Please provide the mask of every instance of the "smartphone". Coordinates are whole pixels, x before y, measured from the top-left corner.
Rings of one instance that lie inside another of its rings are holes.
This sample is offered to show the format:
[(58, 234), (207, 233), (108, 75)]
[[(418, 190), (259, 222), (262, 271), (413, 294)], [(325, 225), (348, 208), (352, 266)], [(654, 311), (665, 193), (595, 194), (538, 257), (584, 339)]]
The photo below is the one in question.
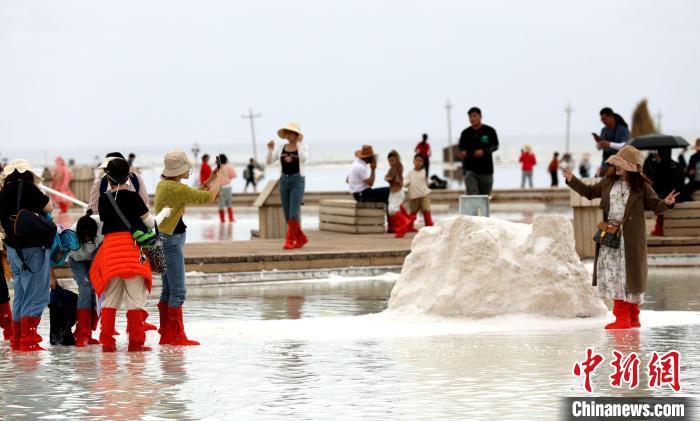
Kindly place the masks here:
[(601, 140), (600, 136), (596, 133), (592, 133), (594, 132), (591, 133), (594, 138), (597, 142)]
[(216, 164), (216, 168), (217, 170), (220, 169), (221, 165), (220, 155), (217, 155), (215, 159)]

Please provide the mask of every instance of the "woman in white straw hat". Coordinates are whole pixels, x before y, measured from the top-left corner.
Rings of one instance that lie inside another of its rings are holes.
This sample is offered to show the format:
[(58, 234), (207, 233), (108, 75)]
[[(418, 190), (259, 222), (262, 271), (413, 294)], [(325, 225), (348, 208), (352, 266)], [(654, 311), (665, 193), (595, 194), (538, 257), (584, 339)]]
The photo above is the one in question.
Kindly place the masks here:
[(283, 247), (285, 249), (301, 248), (309, 241), (301, 229), (301, 205), (303, 201), (305, 186), (305, 174), (304, 167), (309, 155), (308, 146), (302, 142), (303, 136), (300, 127), (297, 123), (290, 123), (277, 131), (279, 138), (287, 140), (287, 144), (283, 144), (275, 148), (275, 140), (270, 140), (267, 145), (268, 149), (267, 160), (268, 165), (276, 161), (280, 161), (281, 173), (279, 181), (279, 191), (285, 218), (287, 222), (287, 230)]
[(185, 207), (190, 204), (214, 204), (221, 187), (223, 174), (218, 170), (213, 171), (209, 179), (204, 182), (201, 190), (195, 189), (180, 182), (190, 177), (193, 163), (182, 150), (173, 150), (165, 155), (162, 179), (156, 187), (155, 204), (156, 213), (167, 207), (172, 208), (170, 215), (158, 226), (163, 243), (167, 273), (162, 274), (163, 287), (159, 302), (161, 345), (199, 345), (199, 342), (188, 339), (184, 329), (182, 306), (186, 298), (184, 253), (183, 249), (186, 237), (186, 226), (183, 221)]
[(11, 346), (13, 350), (26, 351), (38, 351), (44, 349), (39, 345), (42, 339), (37, 330), (44, 308), (49, 304), (50, 294), (50, 247), (39, 243), (33, 238), (15, 235), (14, 222), (19, 210), (26, 210), (33, 213), (46, 215), (53, 210), (53, 205), (49, 197), (42, 193), (37, 186), (42, 180), (33, 170), (28, 160), (18, 159), (10, 162), (3, 170), (4, 181), (0, 196), (0, 220), (6, 236), (4, 243), (6, 247), (14, 284), (14, 298), (12, 308), (12, 331)]
[(614, 300), (613, 314), (616, 318), (615, 322), (606, 325), (605, 329), (623, 329), (640, 326), (639, 315), (639, 304), (643, 303), (647, 277), (647, 259), (646, 228), (644, 212), (648, 210), (660, 214), (666, 213), (672, 208), (679, 193), (673, 191), (661, 201), (651, 186), (650, 180), (641, 172), (640, 155), (638, 150), (631, 146), (626, 146), (605, 161), (608, 166), (607, 174), (599, 181), (592, 185), (585, 184), (574, 176), (571, 168), (564, 168), (563, 173), (569, 187), (587, 199), (601, 198), (600, 207), (603, 211), (604, 223), (610, 226), (617, 226), (621, 232), (619, 247), (597, 244), (593, 277), (593, 285), (598, 287), (600, 298)]

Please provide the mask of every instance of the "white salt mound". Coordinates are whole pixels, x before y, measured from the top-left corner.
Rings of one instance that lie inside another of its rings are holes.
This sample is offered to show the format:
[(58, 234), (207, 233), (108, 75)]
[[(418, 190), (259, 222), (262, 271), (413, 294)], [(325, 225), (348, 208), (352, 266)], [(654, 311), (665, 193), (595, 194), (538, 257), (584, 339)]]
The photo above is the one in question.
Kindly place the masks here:
[(393, 288), (388, 306), (390, 312), (470, 317), (488, 317), (506, 314), (522, 313), (553, 317), (591, 317), (606, 314), (606, 307), (597, 295), (589, 274), (575, 251), (573, 229), (568, 219), (561, 215), (543, 215), (535, 217), (532, 225), (516, 223), (489, 218), (460, 216), (441, 221), (435, 226), (422, 229), (413, 240), (411, 253), (406, 258), (399, 280)]

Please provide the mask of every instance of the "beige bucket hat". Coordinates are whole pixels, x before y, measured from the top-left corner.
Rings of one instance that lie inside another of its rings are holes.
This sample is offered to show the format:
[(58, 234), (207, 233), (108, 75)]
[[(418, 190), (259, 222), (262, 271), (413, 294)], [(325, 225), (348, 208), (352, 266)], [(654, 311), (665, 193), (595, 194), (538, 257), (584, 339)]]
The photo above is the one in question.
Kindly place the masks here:
[(277, 131), (278, 136), (283, 139), (286, 139), (286, 132), (288, 131), (296, 133), (299, 135), (299, 141), (303, 141), (303, 134), (301, 131), (300, 126), (298, 123), (292, 122), (288, 123), (285, 127), (281, 128)]
[(34, 178), (34, 182), (38, 184), (45, 180), (37, 174), (33, 169), (29, 161), (24, 159), (17, 159), (12, 161), (11, 161), (4, 167), (3, 174), (3, 178), (7, 177), (15, 171), (17, 171), (20, 173), (30, 172)]
[(177, 177), (189, 171), (194, 165), (184, 151), (177, 149), (166, 153), (164, 160), (164, 165), (165, 167), (162, 173), (163, 177)]
[(632, 146), (627, 145), (622, 148), (614, 155), (607, 159), (606, 163), (608, 163), (622, 168), (628, 172), (641, 172), (640, 154), (639, 150)]

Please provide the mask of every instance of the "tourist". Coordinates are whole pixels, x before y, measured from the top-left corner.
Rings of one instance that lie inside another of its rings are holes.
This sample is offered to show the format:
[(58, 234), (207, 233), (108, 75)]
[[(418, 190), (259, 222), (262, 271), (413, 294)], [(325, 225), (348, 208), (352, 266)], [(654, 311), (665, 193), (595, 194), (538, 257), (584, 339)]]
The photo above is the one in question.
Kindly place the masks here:
[(581, 161), (579, 165), (579, 173), (580, 177), (585, 179), (590, 177), (590, 170), (591, 166), (590, 159), (590, 154), (586, 153), (584, 153)]
[(415, 148), (414, 152), (422, 155), (425, 163), (425, 167), (426, 179), (429, 175), (430, 161), (431, 154), (432, 154), (430, 145), (428, 142), (428, 135), (429, 134), (425, 133), (422, 135), (422, 139)]
[[(390, 167), (384, 179), (389, 183), (390, 194), (388, 198), (387, 217), (389, 233), (395, 233), (396, 238), (403, 238), (413, 225), (413, 219), (409, 218), (402, 210), (405, 197), (403, 189), (404, 185), (403, 168), (398, 151), (392, 150), (388, 155), (388, 160)], [(422, 157), (424, 155), (418, 154)]]
[(301, 206), (303, 202), (305, 187), (305, 165), (309, 156), (308, 144), (303, 143), (303, 134), (298, 123), (290, 123), (277, 131), (278, 136), (287, 141), (276, 148), (274, 140), (267, 143), (268, 151), (266, 160), (269, 165), (279, 160), (281, 168), (281, 173), (279, 181), (279, 193), (285, 218), (287, 225), (285, 239), (283, 245), (284, 249), (302, 248), (308, 241), (301, 227)]
[(692, 197), (694, 192), (700, 190), (700, 138), (697, 138), (695, 144), (695, 153), (690, 156), (686, 172), (689, 181), (685, 188), (685, 195), (687, 200), (693, 200)]
[(620, 227), (621, 231), (619, 249), (597, 244), (593, 276), (593, 285), (598, 287), (600, 298), (614, 300), (613, 314), (616, 318), (615, 322), (608, 324), (605, 329), (624, 329), (632, 327), (640, 327), (639, 314), (639, 305), (643, 303), (647, 277), (647, 251), (645, 211), (652, 211), (659, 215), (667, 212), (674, 206), (678, 193), (672, 191), (661, 201), (651, 186), (651, 182), (641, 171), (640, 155), (638, 150), (631, 146), (625, 146), (615, 155), (607, 159), (608, 171), (601, 180), (592, 185), (585, 184), (575, 177), (570, 169), (564, 169), (564, 176), (569, 187), (588, 200), (601, 198), (600, 206), (603, 211), (604, 223)]
[(410, 209), (413, 216), (417, 216), (418, 211), (421, 211), (423, 215), (425, 226), (433, 226), (430, 204), (430, 197), (431, 191), (427, 184), (424, 175), (423, 162), (423, 158), (421, 154), (415, 154), (413, 162), (413, 169), (410, 170), (405, 184), (408, 188), (410, 204)]
[(135, 160), (136, 156), (134, 153), (129, 153), (128, 158), (128, 162), (130, 170), (130, 172), (137, 172), (137, 170), (134, 165)]
[(98, 222), (92, 218), (92, 211), (88, 209), (87, 214), (78, 219), (75, 229), (79, 244), (78, 250), (69, 252), (68, 264), (78, 287), (78, 293), (76, 317), (76, 327), (74, 333), (75, 347), (84, 347), (88, 345), (96, 345), (101, 342), (92, 338), (92, 331), (96, 330), (98, 321), (97, 302), (95, 292), (89, 277), (90, 267), (103, 238), (100, 232)]
[(13, 278), (14, 296), (12, 308), (13, 328), (12, 349), (22, 351), (38, 351), (44, 349), (39, 345), (42, 339), (36, 331), (44, 309), (50, 302), (50, 244), (35, 237), (19, 236), (15, 234), (15, 217), (19, 209), (42, 215), (48, 215), (53, 209), (53, 205), (49, 197), (42, 193), (37, 186), (42, 180), (32, 169), (31, 165), (27, 160), (18, 159), (10, 162), (3, 170), (4, 182), (0, 195), (0, 221), (6, 236), (4, 241)]
[(463, 169), (467, 195), (490, 195), (492, 191), (494, 170), (493, 163), (493, 154), (499, 149), (499, 142), (495, 129), (482, 123), (482, 114), (480, 109), (476, 107), (471, 107), (468, 112), (470, 127), (466, 128), (461, 134), (459, 142), (460, 155), (463, 161)]
[(237, 175), (234, 167), (229, 164), (227, 156), (224, 154), (219, 154), (216, 158), (216, 167), (220, 178), (221, 186), (218, 198), (218, 211), (221, 224), (226, 222), (226, 213), (228, 216), (228, 222), (235, 222), (234, 212), (232, 206), (232, 202), (233, 182)]
[[(69, 167), (67, 167), (63, 158), (58, 156), (55, 160), (56, 165), (52, 173), (52, 181), (51, 188), (69, 197), (76, 197), (70, 188), (70, 183), (74, 177)], [(52, 195), (53, 202), (58, 205), (61, 213), (66, 213), (72, 202), (64, 197), (57, 195)]]
[(199, 342), (188, 339), (184, 327), (182, 307), (186, 298), (185, 275), (185, 264), (183, 248), (186, 240), (186, 226), (183, 221), (183, 216), (186, 206), (192, 204), (211, 204), (215, 201), (226, 176), (218, 169), (213, 172), (209, 179), (201, 187), (207, 190), (194, 189), (180, 182), (190, 177), (192, 163), (183, 151), (175, 150), (165, 155), (162, 179), (157, 186), (155, 197), (155, 208), (158, 213), (165, 208), (172, 208), (170, 215), (158, 226), (163, 244), (167, 272), (162, 275), (162, 292), (157, 306), (160, 314), (160, 344), (181, 345), (199, 345)]
[(559, 160), (559, 153), (555, 151), (553, 157), (548, 166), (548, 171), (550, 175), (551, 179), (551, 187), (558, 187), (559, 181), (558, 182)]
[(689, 148), (685, 147), (683, 148), (682, 148), (678, 156), (677, 161), (683, 170), (686, 171), (688, 166), (688, 163), (685, 157), (685, 154)]
[(249, 163), (244, 171), (243, 176), (245, 180), (244, 194), (246, 192), (249, 185), (252, 185), (254, 194), (257, 192), (256, 183), (255, 171), (257, 166), (254, 159), (250, 157)]
[(536, 158), (534, 154), (530, 145), (525, 145), (521, 153), (519, 160), (521, 164), (522, 177), (521, 182), (521, 188), (525, 188), (526, 182), (527, 181), (529, 185), (529, 188), (533, 188), (533, 170), (536, 163)]
[[(657, 157), (654, 169), (653, 175), (649, 177), (652, 181), (652, 186), (655, 192), (661, 197), (666, 197), (671, 191), (683, 192), (685, 188), (685, 172), (677, 162), (672, 159), (672, 153), (671, 148), (659, 148), (657, 151)], [(653, 236), (663, 236), (664, 230), (664, 214), (659, 214), (656, 218), (656, 222), (651, 234)], [(680, 202), (686, 198), (683, 196), (676, 201)]]
[(147, 351), (151, 349), (145, 346), (145, 330), (144, 323), (148, 313), (144, 309), (147, 293), (151, 291), (152, 277), (150, 262), (143, 249), (135, 240), (132, 234), (137, 230), (146, 233), (157, 224), (140, 195), (128, 189), (127, 185), (130, 175), (130, 168), (128, 162), (120, 157), (109, 161), (105, 170), (110, 186), (108, 191), (100, 195), (98, 207), (102, 226), (103, 241), (96, 254), (89, 271), (89, 278), (98, 297), (103, 297), (101, 307), (100, 340), (103, 352), (116, 352), (115, 331), (116, 312), (124, 301), (127, 312), (128, 352)]
[(608, 158), (613, 155), (619, 150), (627, 144), (630, 134), (627, 124), (621, 116), (608, 107), (606, 107), (600, 110), (600, 119), (604, 125), (599, 136), (593, 132), (593, 136), (598, 150), (602, 150), (603, 159), (602, 163), (596, 174), (603, 177), (607, 172), (608, 165), (607, 162)]
[(210, 158), (209, 154), (204, 154), (202, 157), (199, 175), (199, 179), (198, 182), (200, 186), (210, 178), (212, 172), (212, 168), (209, 164), (209, 160)]
[(390, 191), (389, 187), (373, 188), (375, 182), (377, 161), (376, 156), (371, 145), (363, 145), (361, 149), (355, 152), (355, 159), (351, 167), (350, 172), (346, 180), (349, 186), (349, 190), (357, 202), (372, 202), (383, 203), (388, 206), (388, 199)]
[[(5, 268), (5, 259), (6, 259), (4, 247), (2, 241), (0, 241), (0, 329), (3, 329), (3, 340), (12, 340), (13, 336), (13, 324), (9, 292), (7, 281), (6, 272), (9, 272), (9, 268)], [(1, 231), (0, 233), (0, 240), (4, 238)]]
[(566, 168), (571, 169), (569, 170), (574, 171), (576, 167), (575, 165), (575, 161), (570, 153), (566, 152), (562, 157), (559, 163), (560, 169), (563, 169), (562, 170)]
[[(108, 177), (104, 174), (95, 180), (91, 188), (89, 196), (88, 206), (93, 212), (96, 216), (100, 210), (98, 206), (100, 195), (110, 189), (109, 188)], [(137, 192), (147, 207), (150, 205), (150, 198), (145, 184), (140, 175), (131, 171), (131, 168), (125, 188), (130, 191)], [(116, 158), (126, 159), (120, 152), (112, 152), (107, 154), (105, 160), (97, 167), (104, 172), (109, 162)]]

